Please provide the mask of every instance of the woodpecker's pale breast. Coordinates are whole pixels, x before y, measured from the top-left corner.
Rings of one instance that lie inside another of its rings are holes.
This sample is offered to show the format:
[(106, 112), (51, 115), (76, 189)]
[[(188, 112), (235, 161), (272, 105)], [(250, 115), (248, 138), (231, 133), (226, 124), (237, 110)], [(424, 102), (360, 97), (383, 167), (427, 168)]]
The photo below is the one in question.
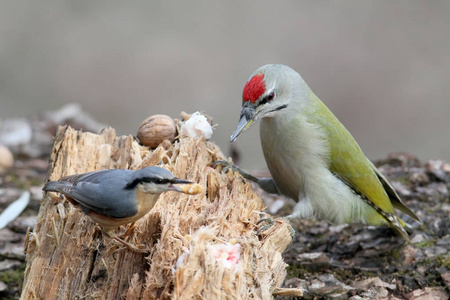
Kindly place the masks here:
[[(285, 195), (293, 199), (304, 198), (304, 186), (308, 169), (318, 163), (309, 157), (309, 153), (316, 153), (320, 155), (317, 150), (323, 151), (320, 149), (313, 149), (311, 133), (303, 132), (305, 128), (301, 126), (296, 127), (296, 123), (301, 123), (301, 120), (292, 120), (282, 117), (262, 118), (260, 125), (260, 129), (261, 143), (265, 159), (270, 172), (280, 192)], [(306, 136), (302, 141), (295, 139), (287, 139), (292, 134), (303, 137)]]
[(333, 223), (347, 223), (345, 222), (379, 224), (385, 221), (381, 218), (372, 218), (379, 216), (372, 208), (361, 200), (347, 184), (343, 182), (330, 171), (330, 149), (327, 140), (329, 134), (326, 129), (316, 122), (312, 122), (305, 116), (314, 114), (314, 110), (320, 108), (320, 102), (311, 101), (308, 113), (300, 112), (279, 113), (275, 116), (263, 118), (260, 126), (262, 147), (267, 164), (276, 185), (281, 193), (293, 199), (304, 203), (307, 210), (311, 210), (313, 215), (327, 220)]

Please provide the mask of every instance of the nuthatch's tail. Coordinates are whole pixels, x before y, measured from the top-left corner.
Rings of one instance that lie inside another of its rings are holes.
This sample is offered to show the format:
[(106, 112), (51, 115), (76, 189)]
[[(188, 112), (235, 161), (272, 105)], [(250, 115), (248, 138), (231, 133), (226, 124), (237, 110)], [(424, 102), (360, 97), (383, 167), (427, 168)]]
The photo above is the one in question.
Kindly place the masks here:
[(57, 188), (58, 185), (61, 185), (61, 183), (56, 181), (50, 181), (46, 183), (43, 188), (43, 191), (48, 191), (59, 192)]

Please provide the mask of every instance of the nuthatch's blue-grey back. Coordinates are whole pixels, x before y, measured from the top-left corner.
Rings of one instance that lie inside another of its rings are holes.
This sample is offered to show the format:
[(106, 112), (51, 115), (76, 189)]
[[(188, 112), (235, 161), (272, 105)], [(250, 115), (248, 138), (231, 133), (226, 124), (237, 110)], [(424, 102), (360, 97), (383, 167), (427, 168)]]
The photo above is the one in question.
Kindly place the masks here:
[[(165, 169), (157, 167), (147, 167), (137, 171), (131, 170), (116, 169), (96, 171), (92, 172), (64, 177), (57, 181), (51, 181), (45, 184), (43, 190), (61, 193), (73, 204), (80, 207), (83, 212), (100, 225), (107, 233), (119, 226), (137, 221), (151, 210), (161, 194), (166, 191), (173, 191), (182, 192), (190, 194), (198, 194), (201, 190), (198, 185), (194, 185), (194, 189), (179, 188), (175, 184), (185, 184), (192, 185), (192, 182), (176, 178), (171, 172)], [(118, 238), (112, 237), (123, 243), (124, 241)], [(125, 245), (130, 246), (126, 241)]]

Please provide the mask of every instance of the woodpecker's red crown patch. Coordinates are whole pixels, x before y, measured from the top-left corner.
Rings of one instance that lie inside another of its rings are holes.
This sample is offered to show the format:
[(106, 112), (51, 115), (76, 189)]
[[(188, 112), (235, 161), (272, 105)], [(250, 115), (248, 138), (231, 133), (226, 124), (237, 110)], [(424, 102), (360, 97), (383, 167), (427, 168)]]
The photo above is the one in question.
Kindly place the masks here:
[(264, 75), (265, 74), (261, 73), (254, 76), (248, 81), (244, 87), (243, 92), (243, 101), (249, 101), (252, 103), (256, 102), (263, 93), (265, 92), (266, 88), (264, 80)]

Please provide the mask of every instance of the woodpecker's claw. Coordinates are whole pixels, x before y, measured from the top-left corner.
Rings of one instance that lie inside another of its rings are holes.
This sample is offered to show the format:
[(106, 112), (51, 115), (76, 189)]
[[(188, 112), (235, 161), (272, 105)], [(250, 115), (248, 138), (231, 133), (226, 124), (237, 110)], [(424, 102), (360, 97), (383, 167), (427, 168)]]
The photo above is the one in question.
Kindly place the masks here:
[(258, 225), (263, 222), (267, 222), (268, 224), (273, 225), (275, 221), (274, 220), (273, 218), (269, 217), (264, 217), (266, 218), (262, 218), (255, 224)]
[(221, 166), (223, 167), (222, 171), (225, 172), (227, 172), (230, 168), (234, 171), (236, 170), (233, 168), (236, 168), (233, 164), (226, 160), (218, 160), (212, 163), (212, 167), (214, 168), (220, 165)]
[(212, 165), (214, 169), (217, 165), (221, 165), (223, 167), (222, 172), (226, 172), (230, 169), (234, 172), (236, 172), (242, 175), (244, 178), (256, 183), (258, 183), (260, 179), (244, 171), (238, 167), (226, 160), (217, 160), (219, 161), (215, 161)]
[(258, 225), (264, 222), (266, 222), (269, 224), (262, 225), (257, 231), (257, 235), (260, 235), (262, 232), (267, 230), (274, 225), (274, 223), (278, 220), (283, 220), (288, 222), (290, 233), (291, 237), (294, 238), (295, 236), (295, 231), (290, 224), (291, 216), (287, 216), (285, 217), (281, 217), (273, 219), (274, 218), (269, 217), (265, 217), (260, 219), (256, 224), (257, 225)]
[(266, 218), (261, 219), (255, 224), (258, 225), (263, 222), (267, 222), (268, 224), (263, 225), (259, 227), (257, 231), (257, 235), (259, 235), (264, 231), (268, 230), (271, 226), (272, 227), (275, 221), (271, 218), (270, 217), (266, 217)]
[(260, 226), (257, 231), (257, 235), (258, 235), (262, 234), (260, 233), (267, 230), (275, 223), (275, 220), (273, 218), (266, 216), (268, 217), (263, 217), (263, 213), (260, 214), (261, 218), (257, 223), (256, 221), (256, 225), (259, 225), (264, 222), (267, 222), (267, 224)]
[(222, 170), (222, 172), (226, 173), (227, 171), (231, 169), (234, 173), (235, 172), (239, 173), (245, 177), (245, 175), (246, 173), (242, 170), (228, 161), (226, 160), (218, 160), (213, 163), (213, 168), (214, 168), (219, 165), (223, 167)]

